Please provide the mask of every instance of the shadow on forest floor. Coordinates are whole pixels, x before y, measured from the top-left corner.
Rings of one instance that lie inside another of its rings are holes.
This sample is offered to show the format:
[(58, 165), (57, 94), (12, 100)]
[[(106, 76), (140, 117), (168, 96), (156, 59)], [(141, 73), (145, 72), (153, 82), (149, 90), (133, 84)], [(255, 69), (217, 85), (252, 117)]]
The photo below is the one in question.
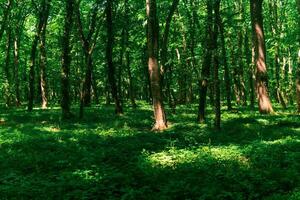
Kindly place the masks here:
[(115, 117), (111, 107), (90, 108), (86, 111), (84, 120), (75, 120), (64, 123), (60, 121), (60, 111), (55, 109), (43, 111), (39, 110), (29, 113), (21, 109), (1, 112), (0, 119), (0, 197), (6, 199), (164, 199), (300, 199), (300, 125), (299, 116), (291, 114), (264, 116), (246, 110), (233, 113), (225, 112), (223, 116), (223, 128), (221, 132), (217, 132), (211, 128), (212, 116), (208, 115), (208, 125), (199, 125), (195, 123), (195, 108), (180, 107), (175, 115), (169, 115), (171, 126), (167, 131), (160, 133), (154, 133), (149, 131), (152, 121), (152, 111), (146, 106), (140, 106), (137, 110), (127, 109), (125, 116)]

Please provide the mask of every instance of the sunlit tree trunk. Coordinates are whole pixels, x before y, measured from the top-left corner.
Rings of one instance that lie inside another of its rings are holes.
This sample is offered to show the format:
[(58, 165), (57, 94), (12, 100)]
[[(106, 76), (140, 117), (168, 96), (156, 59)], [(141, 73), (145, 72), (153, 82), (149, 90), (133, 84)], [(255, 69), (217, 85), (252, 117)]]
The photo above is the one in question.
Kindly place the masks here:
[(251, 19), (253, 36), (253, 40), (255, 48), (255, 53), (256, 75), (256, 86), (258, 102), (259, 109), (260, 113), (264, 114), (268, 114), (273, 112), (272, 104), (269, 97), (267, 85), (268, 79), (266, 61), (266, 51), (264, 33), (263, 25), (263, 21), (262, 6), (263, 0), (250, 0), (251, 7)]
[(43, 0), (41, 5), (38, 11), (39, 12), (38, 19), (37, 29), (34, 37), (31, 49), (30, 59), (29, 74), (29, 86), (28, 105), (28, 111), (32, 111), (34, 102), (35, 88), (34, 90), (35, 80), (35, 75), (36, 59), (37, 49), (38, 43), (41, 38), (41, 35), (43, 31), (43, 28), (46, 28), (45, 23), (47, 23), (49, 12), (49, 5), (50, 1), (46, 0)]
[(160, 72), (158, 64), (158, 52), (159, 48), (158, 47), (159, 27), (156, 10), (156, 0), (146, 0), (147, 22), (147, 32), (148, 54), (148, 66), (152, 96), (153, 100), (155, 122), (154, 126), (152, 130), (159, 131), (163, 130), (167, 128), (167, 123), (163, 103), (161, 87), (161, 81)]
[(50, 0), (45, 0), (44, 10), (43, 17), (44, 18), (43, 21), (40, 39), (40, 88), (41, 92), (42, 108), (43, 109), (47, 108), (48, 101), (47, 94), (47, 89), (46, 70), (47, 59), (46, 54), (46, 31), (48, 20), (50, 9)]
[(20, 92), (20, 88), (19, 71), (19, 48), (20, 40), (19, 33), (17, 30), (14, 37), (14, 72), (15, 90), (15, 100), (16, 106), (20, 106), (21, 105)]
[[(298, 111), (300, 114), (300, 48), (298, 48), (298, 62), (296, 78), (296, 83), (297, 99)], [(296, 0), (297, 7), (298, 13), (298, 46), (300, 46), (300, 0)]]
[(71, 58), (70, 53), (71, 49), (70, 44), (70, 38), (73, 22), (74, 4), (74, 0), (66, 0), (66, 13), (64, 21), (64, 31), (62, 39), (62, 59), (61, 80), (61, 90), (62, 100), (61, 98), (62, 118), (65, 119), (69, 119), (72, 115), (70, 111), (70, 85), (69, 81), (70, 71)]

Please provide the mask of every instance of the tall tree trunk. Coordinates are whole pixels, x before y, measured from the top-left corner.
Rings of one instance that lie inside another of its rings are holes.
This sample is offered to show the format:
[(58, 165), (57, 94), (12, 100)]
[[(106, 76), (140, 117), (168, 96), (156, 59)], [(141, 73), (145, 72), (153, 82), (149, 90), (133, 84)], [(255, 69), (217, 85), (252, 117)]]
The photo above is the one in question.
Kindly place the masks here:
[(20, 38), (18, 34), (20, 32), (16, 31), (14, 38), (14, 72), (15, 90), (15, 102), (17, 107), (21, 105), (20, 92), (20, 88), (19, 71), (19, 48)]
[(34, 102), (35, 88), (34, 90), (35, 80), (35, 74), (36, 56), (37, 46), (39, 41), (41, 38), (41, 34), (43, 30), (44, 24), (47, 23), (48, 15), (49, 12), (47, 8), (49, 6), (47, 6), (50, 1), (46, 0), (43, 0), (42, 3), (41, 7), (39, 11), (38, 21), (37, 28), (33, 41), (31, 49), (30, 59), (29, 82), (29, 86), (28, 105), (28, 111), (32, 111)]
[(163, 130), (167, 128), (167, 122), (164, 108), (163, 103), (161, 87), (161, 81), (160, 72), (158, 64), (158, 52), (159, 50), (158, 45), (159, 29), (159, 25), (157, 17), (156, 6), (156, 0), (146, 0), (147, 23), (147, 32), (148, 54), (148, 66), (150, 81), (154, 110), (154, 114), (155, 122), (154, 126), (152, 130), (159, 131)]
[(130, 24), (129, 13), (129, 5), (128, 0), (125, 0), (124, 5), (125, 9), (124, 16), (125, 22), (124, 27), (125, 27), (124, 31), (125, 43), (125, 52), (126, 62), (125, 64), (128, 77), (129, 81), (129, 96), (131, 103), (132, 107), (135, 108), (137, 107), (135, 100), (135, 95), (134, 90), (133, 79), (130, 64), (130, 52), (129, 39), (129, 35), (128, 24)]
[(165, 86), (168, 92), (167, 93), (170, 107), (173, 108), (173, 106), (171, 106), (175, 103), (171, 101), (174, 99), (171, 96), (171, 91), (170, 82), (169, 80), (165, 80), (165, 73), (169, 78), (170, 74), (167, 74), (170, 69), (171, 65), (170, 67), (168, 61), (168, 42), (171, 24), (173, 16), (177, 7), (179, 3), (179, 0), (173, 0), (172, 4), (169, 10), (169, 11), (165, 24), (164, 31), (162, 39), (161, 52), (161, 62), (162, 80), (162, 84), (164, 88)]
[(11, 94), (10, 87), (11, 79), (10, 66), (11, 62), (10, 64), (11, 56), (10, 58), (11, 44), (11, 38), (12, 36), (10, 26), (6, 32), (7, 32), (6, 50), (4, 70), (5, 83), (4, 86), (4, 93), (6, 106), (9, 107), (11, 104)]
[[(255, 91), (254, 86), (253, 69), (253, 65), (254, 61), (252, 62), (251, 63), (252, 53), (249, 48), (249, 44), (251, 48), (251, 45), (249, 43), (249, 38), (248, 31), (247, 29), (245, 36), (245, 44), (244, 46), (245, 50), (246, 62), (248, 70), (248, 80), (249, 88), (250, 104), (250, 108), (253, 109), (254, 109), (255, 103)], [(253, 51), (255, 50), (252, 47)], [(254, 59), (254, 56), (253, 57)]]
[(231, 95), (231, 86), (230, 77), (230, 73), (227, 60), (226, 46), (225, 41), (225, 35), (224, 24), (220, 15), (216, 16), (218, 21), (218, 25), (220, 30), (221, 46), (223, 63), (224, 69), (225, 89), (226, 93), (226, 98), (227, 108), (228, 110), (232, 110)]
[(212, 50), (211, 52), (212, 47), (213, 33), (212, 27), (213, 19), (213, 14), (212, 10), (213, 8), (212, 1), (208, 0), (206, 1), (207, 7), (207, 17), (206, 24), (207, 22), (206, 35), (206, 42), (205, 53), (203, 61), (203, 66), (201, 76), (202, 76), (199, 84), (200, 86), (200, 97), (199, 101), (198, 118), (198, 122), (200, 123), (204, 123), (205, 121), (206, 102), (207, 96), (207, 92), (209, 81), (210, 76), (210, 72), (212, 56)]
[[(300, 48), (298, 48), (298, 64), (297, 68), (296, 83), (297, 100), (298, 109), (298, 113), (300, 113)], [(298, 44), (300, 47), (300, 0), (296, 0), (297, 7), (298, 13)]]
[(73, 22), (74, 4), (74, 0), (66, 0), (66, 12), (64, 24), (64, 31), (62, 39), (62, 59), (61, 80), (61, 93), (62, 97), (61, 101), (62, 115), (62, 119), (69, 119), (72, 115), (70, 111), (70, 85), (69, 80), (70, 70), (71, 58), (70, 53), (71, 49), (70, 44), (70, 38)]
[(123, 114), (123, 111), (121, 103), (117, 89), (115, 74), (115, 68), (113, 64), (113, 43), (114, 39), (113, 34), (113, 30), (112, 11), (112, 0), (107, 0), (106, 7), (106, 11), (107, 31), (107, 42), (106, 55), (108, 71), (108, 79), (110, 84), (111, 90), (112, 95), (115, 103), (115, 113), (118, 115)]
[(215, 114), (215, 128), (218, 130), (222, 129), (221, 128), (221, 102), (220, 93), (221, 93), (220, 89), (219, 70), (219, 62), (218, 43), (219, 27), (220, 11), (220, 0), (215, 0), (214, 4), (215, 20), (214, 24), (213, 43), (213, 56), (214, 76), (214, 92), (215, 96), (214, 100)]
[(47, 60), (46, 55), (46, 31), (48, 20), (50, 9), (50, 0), (45, 0), (43, 22), (41, 33), (40, 42), (40, 88), (41, 92), (42, 108), (43, 109), (47, 108), (48, 101), (47, 96), (47, 90), (46, 71), (46, 64)]
[(268, 79), (266, 61), (266, 51), (264, 33), (263, 25), (263, 21), (262, 6), (263, 0), (250, 0), (252, 30), (255, 49), (255, 53), (256, 75), (256, 86), (258, 101), (259, 109), (260, 113), (264, 114), (268, 114), (273, 112), (272, 104), (269, 97), (267, 85)]

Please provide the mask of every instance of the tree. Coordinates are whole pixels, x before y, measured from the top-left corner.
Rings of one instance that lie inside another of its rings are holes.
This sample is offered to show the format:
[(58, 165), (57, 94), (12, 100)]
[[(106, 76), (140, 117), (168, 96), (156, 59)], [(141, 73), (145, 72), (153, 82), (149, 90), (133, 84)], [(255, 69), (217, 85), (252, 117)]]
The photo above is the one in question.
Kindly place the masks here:
[(200, 83), (200, 92), (199, 96), (200, 96), (199, 100), (198, 119), (197, 121), (200, 123), (204, 123), (205, 121), (206, 100), (207, 96), (207, 92), (209, 81), (211, 66), (212, 54), (213, 42), (212, 44), (213, 38), (213, 26), (212, 28), (213, 22), (213, 2), (209, 0), (207, 0), (206, 3), (207, 8), (206, 31), (206, 38), (205, 43), (206, 41), (206, 46), (204, 50), (204, 54), (203, 65), (201, 75), (202, 76), (199, 85)]
[[(296, 85), (297, 97), (298, 113), (300, 113), (300, 48), (298, 48), (298, 62), (296, 78)], [(296, 0), (297, 9), (298, 13), (298, 44), (300, 47), (300, 16), (299, 18), (300, 14), (300, 0)]]
[(150, 81), (151, 91), (153, 100), (154, 112), (155, 123), (152, 129), (156, 131), (161, 131), (167, 128), (167, 122), (163, 103), (161, 87), (161, 79), (160, 72), (158, 64), (158, 49), (159, 25), (157, 17), (156, 8), (157, 10), (156, 4), (156, 0), (146, 0), (147, 25), (147, 34), (148, 56), (148, 66)]
[(107, 34), (107, 41), (106, 54), (107, 66), (108, 78), (110, 85), (111, 91), (115, 104), (115, 113), (118, 115), (123, 114), (123, 110), (117, 89), (115, 74), (115, 68), (113, 62), (113, 41), (114, 43), (113, 30), (112, 11), (112, 0), (107, 0), (106, 5), (106, 14)]
[(258, 102), (259, 109), (260, 113), (264, 114), (268, 114), (273, 112), (271, 101), (268, 94), (268, 79), (266, 61), (266, 55), (265, 38), (264, 34), (263, 21), (262, 6), (263, 0), (250, 0), (251, 20), (253, 37), (253, 41), (255, 49), (255, 53), (256, 75), (256, 86)]
[(70, 38), (73, 22), (74, 7), (75, 5), (74, 0), (67, 0), (66, 3), (66, 12), (64, 22), (64, 31), (62, 39), (62, 58), (61, 79), (61, 94), (62, 98), (61, 99), (62, 117), (63, 119), (67, 119), (71, 117), (72, 115), (70, 109), (70, 82), (69, 84), (70, 68), (71, 60), (70, 53), (71, 49), (70, 44)]
[(35, 80), (35, 76), (36, 56), (37, 46), (39, 41), (41, 38), (41, 36), (43, 36), (41, 44), (41, 64), (42, 70), (41, 75), (41, 79), (42, 97), (44, 94), (43, 101), (44, 108), (47, 104), (45, 89), (45, 83), (46, 85), (45, 76), (46, 54), (44, 41), (45, 43), (46, 25), (48, 20), (49, 14), (50, 4), (51, 0), (43, 0), (41, 5), (40, 7), (36, 5), (34, 1), (32, 1), (33, 4), (36, 10), (38, 10), (38, 22), (36, 28), (36, 32), (33, 41), (31, 49), (30, 59), (29, 86), (28, 107), (28, 111), (32, 111), (34, 102), (35, 88), (34, 90)]
[(220, 18), (221, 20), (220, 13), (220, 4), (221, 0), (214, 0), (214, 10), (215, 16), (214, 16), (213, 45), (213, 56), (212, 61), (213, 59), (214, 73), (214, 92), (215, 96), (214, 100), (215, 114), (215, 128), (218, 130), (222, 129), (221, 128), (221, 102), (220, 93), (221, 93), (220, 89), (219, 70), (219, 61), (218, 42), (218, 38), (220, 27)]

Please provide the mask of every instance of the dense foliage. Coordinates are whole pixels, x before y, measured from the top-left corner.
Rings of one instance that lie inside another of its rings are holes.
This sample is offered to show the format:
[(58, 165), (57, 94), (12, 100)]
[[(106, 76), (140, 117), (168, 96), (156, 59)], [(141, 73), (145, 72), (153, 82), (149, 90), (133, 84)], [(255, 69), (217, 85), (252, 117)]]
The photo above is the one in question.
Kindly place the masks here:
[(126, 199), (299, 199), (300, 183), (299, 143), (300, 83), (300, 0), (140, 0), (0, 0), (0, 92), (0, 198), (9, 199)]

